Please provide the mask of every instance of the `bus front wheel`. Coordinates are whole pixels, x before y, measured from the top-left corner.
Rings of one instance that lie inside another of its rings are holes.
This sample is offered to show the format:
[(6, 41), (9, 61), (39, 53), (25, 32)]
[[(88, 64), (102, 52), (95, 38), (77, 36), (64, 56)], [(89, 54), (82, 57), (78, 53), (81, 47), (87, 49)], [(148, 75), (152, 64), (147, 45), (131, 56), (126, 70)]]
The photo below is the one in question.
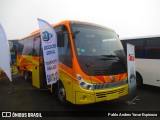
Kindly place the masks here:
[(64, 87), (62, 83), (60, 82), (59, 81), (58, 88), (58, 98), (60, 103), (65, 104), (66, 102), (66, 92)]

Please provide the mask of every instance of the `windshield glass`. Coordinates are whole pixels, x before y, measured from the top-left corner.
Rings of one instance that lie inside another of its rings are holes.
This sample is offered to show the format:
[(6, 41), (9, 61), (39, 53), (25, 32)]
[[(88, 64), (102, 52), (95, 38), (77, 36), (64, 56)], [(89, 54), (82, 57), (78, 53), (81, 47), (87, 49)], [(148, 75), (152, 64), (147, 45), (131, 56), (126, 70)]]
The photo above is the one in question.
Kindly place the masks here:
[[(98, 70), (102, 70), (106, 71), (107, 69), (107, 72), (103, 72), (103, 75), (115, 74), (118, 72), (114, 72), (112, 71), (117, 71), (121, 73), (126, 72), (126, 68), (124, 71), (125, 66), (124, 68), (125, 59), (124, 61), (125, 56), (122, 45), (116, 33), (112, 30), (106, 28), (93, 25), (84, 24), (80, 24), (74, 23), (75, 24), (71, 24), (72, 34), (74, 41), (76, 54), (77, 54), (78, 61), (83, 71), (84, 71), (90, 75), (97, 75), (94, 69)], [(117, 70), (111, 70), (112, 67)], [(121, 69), (123, 69), (124, 70), (120, 70)], [(121, 67), (123, 67), (123, 68), (120, 68)]]
[(76, 24), (72, 26), (72, 31), (75, 38), (75, 46), (77, 53), (77, 55), (97, 56), (102, 55), (116, 55), (118, 51), (123, 50), (123, 48), (119, 40), (117, 35), (114, 31), (100, 27), (88, 25), (84, 25)]

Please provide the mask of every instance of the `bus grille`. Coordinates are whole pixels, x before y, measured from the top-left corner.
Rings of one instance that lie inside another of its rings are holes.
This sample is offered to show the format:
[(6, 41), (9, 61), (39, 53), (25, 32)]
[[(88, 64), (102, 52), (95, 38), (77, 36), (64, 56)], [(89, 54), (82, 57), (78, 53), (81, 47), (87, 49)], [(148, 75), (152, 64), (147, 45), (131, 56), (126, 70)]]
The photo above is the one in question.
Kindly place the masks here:
[(121, 88), (121, 89), (110, 91), (107, 92), (107, 94), (111, 94), (118, 93), (120, 94), (124, 92), (125, 90), (125, 88)]
[(107, 92), (102, 92), (96, 93), (96, 97), (98, 98), (102, 98), (107, 96), (108, 95), (116, 93), (120, 94), (124, 92), (125, 90), (125, 88), (121, 88), (121, 89), (109, 91)]
[(106, 92), (99, 92), (101, 93), (96, 93), (96, 97), (99, 98), (107, 97), (106, 96)]
[(127, 80), (122, 80), (122, 81), (110, 83), (98, 84), (94, 84), (94, 89), (103, 89), (116, 87), (121, 86), (127, 84)]

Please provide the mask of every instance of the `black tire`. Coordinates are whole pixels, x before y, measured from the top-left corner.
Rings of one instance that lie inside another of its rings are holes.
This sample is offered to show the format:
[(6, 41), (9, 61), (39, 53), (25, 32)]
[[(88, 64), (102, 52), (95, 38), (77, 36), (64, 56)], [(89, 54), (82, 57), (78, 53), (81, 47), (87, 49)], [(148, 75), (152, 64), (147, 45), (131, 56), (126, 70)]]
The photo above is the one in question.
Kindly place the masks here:
[(17, 68), (18, 72), (20, 69), (18, 65)]
[(27, 81), (31, 79), (31, 72), (30, 72), (26, 70), (25, 69), (23, 73), (24, 79), (25, 80)]
[(136, 78), (137, 88), (142, 88), (143, 84), (143, 80), (141, 75), (137, 72), (136, 73)]
[(67, 103), (66, 98), (66, 92), (64, 87), (62, 83), (62, 82), (59, 81), (58, 84), (58, 88), (57, 95), (59, 103), (64, 105), (65, 104)]

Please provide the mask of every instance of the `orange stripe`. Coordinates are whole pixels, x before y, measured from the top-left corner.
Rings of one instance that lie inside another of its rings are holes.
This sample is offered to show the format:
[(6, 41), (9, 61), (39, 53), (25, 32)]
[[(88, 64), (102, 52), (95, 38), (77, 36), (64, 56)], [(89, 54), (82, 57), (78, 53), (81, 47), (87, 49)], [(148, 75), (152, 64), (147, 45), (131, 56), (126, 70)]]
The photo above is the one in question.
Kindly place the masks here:
[(40, 58), (39, 57), (35, 57), (31, 56), (33, 57), (31, 58), (37, 62), (39, 62)]
[(60, 70), (60, 74), (62, 74), (71, 79), (72, 79), (72, 81), (78, 82), (76, 79), (71, 77), (71, 76), (64, 72)]
[(111, 76), (104, 76), (105, 79), (107, 83), (111, 82), (110, 77)]
[(106, 79), (102, 76), (94, 76), (94, 78), (97, 78), (99, 80), (103, 83), (107, 82), (106, 81)]

